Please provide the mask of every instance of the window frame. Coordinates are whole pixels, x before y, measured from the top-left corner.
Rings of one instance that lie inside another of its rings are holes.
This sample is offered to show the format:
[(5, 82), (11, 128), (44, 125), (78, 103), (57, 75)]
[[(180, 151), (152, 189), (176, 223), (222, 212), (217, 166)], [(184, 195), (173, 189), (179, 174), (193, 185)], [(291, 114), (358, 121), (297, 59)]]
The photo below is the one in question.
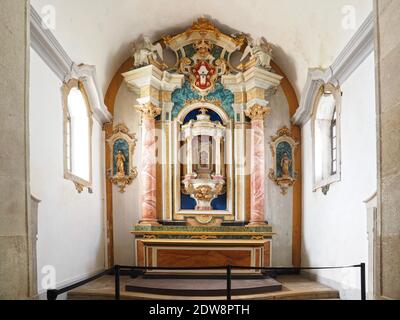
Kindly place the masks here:
[[(62, 88), (63, 104), (63, 123), (64, 121), (63, 130), (64, 174), (64, 179), (71, 181), (75, 184), (76, 189), (80, 194), (85, 187), (91, 192), (92, 184), (92, 152), (93, 116), (93, 112), (88, 95), (83, 82), (81, 80), (73, 78), (63, 84)], [(89, 171), (89, 181), (72, 173), (71, 166), (72, 156), (70, 153), (71, 143), (70, 139), (71, 135), (71, 119), (68, 102), (68, 98), (71, 90), (75, 88), (78, 89), (81, 93), (84, 99), (88, 115), (88, 129), (89, 153), (88, 157), (89, 161), (88, 165)]]
[[(337, 110), (336, 106), (335, 106), (332, 117), (330, 127), (330, 140), (331, 146), (330, 144), (331, 160), (330, 158), (331, 164), (331, 175), (335, 175), (337, 172), (338, 167), (337, 166), (337, 151), (338, 147), (337, 142), (337, 113), (336, 109)], [(336, 146), (333, 146), (334, 142), (335, 140)], [(336, 168), (334, 168), (334, 165), (336, 165)]]
[[(330, 83), (322, 84), (316, 94), (313, 101), (313, 111), (311, 119), (312, 135), (313, 180), (313, 191), (316, 192), (320, 189), (325, 190), (331, 185), (341, 181), (341, 113), (342, 93), (339, 86), (335, 86)], [(323, 176), (321, 179), (317, 179), (316, 166), (316, 122), (318, 121), (317, 117), (321, 99), (324, 94), (332, 94), (335, 102), (335, 104), (330, 121), (329, 134), (329, 139), (330, 143), (329, 148), (329, 167), (327, 176)], [(333, 118), (336, 111), (336, 172), (333, 172), (333, 161), (332, 130)]]

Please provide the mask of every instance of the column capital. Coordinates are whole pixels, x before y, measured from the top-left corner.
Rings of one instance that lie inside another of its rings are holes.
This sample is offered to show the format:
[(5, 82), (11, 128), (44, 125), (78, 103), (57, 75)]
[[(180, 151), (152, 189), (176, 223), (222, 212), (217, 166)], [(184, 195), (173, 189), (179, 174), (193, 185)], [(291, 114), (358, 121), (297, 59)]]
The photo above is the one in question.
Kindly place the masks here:
[(252, 120), (263, 120), (265, 115), (267, 115), (271, 113), (271, 108), (257, 104), (255, 104), (250, 107), (247, 108), (247, 110), (245, 110), (245, 115), (251, 119)]
[(153, 120), (160, 115), (161, 115), (161, 108), (158, 107), (151, 102), (144, 105), (140, 105), (135, 107), (137, 111), (142, 113), (143, 118), (147, 120)]

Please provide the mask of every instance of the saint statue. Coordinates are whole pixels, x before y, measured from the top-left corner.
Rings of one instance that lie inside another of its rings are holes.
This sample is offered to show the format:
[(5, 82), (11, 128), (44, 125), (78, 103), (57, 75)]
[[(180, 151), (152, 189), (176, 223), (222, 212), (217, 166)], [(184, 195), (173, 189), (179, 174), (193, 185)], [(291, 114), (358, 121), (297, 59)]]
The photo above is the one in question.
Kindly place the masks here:
[(284, 153), (284, 154), (281, 160), (281, 164), (282, 176), (284, 178), (289, 178), (290, 176), (290, 167), (292, 164), (292, 160), (289, 158), (288, 153)]
[(126, 176), (125, 175), (125, 163), (126, 159), (121, 150), (119, 150), (117, 156), (116, 154), (117, 172), (117, 176), (122, 177)]

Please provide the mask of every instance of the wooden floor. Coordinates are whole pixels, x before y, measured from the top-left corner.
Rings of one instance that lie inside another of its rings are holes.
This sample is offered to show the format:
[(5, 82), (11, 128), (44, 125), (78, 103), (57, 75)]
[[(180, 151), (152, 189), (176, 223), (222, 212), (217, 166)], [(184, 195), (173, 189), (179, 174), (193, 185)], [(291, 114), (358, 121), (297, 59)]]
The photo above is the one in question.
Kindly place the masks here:
[[(327, 299), (339, 299), (339, 292), (326, 286), (299, 276), (281, 276), (276, 279), (283, 285), (283, 290), (279, 292), (242, 296), (234, 296), (232, 300), (304, 300)], [(85, 286), (70, 292), (68, 296), (69, 300), (110, 300), (114, 299), (114, 277), (110, 276), (106, 276)], [(121, 277), (121, 300), (178, 300), (182, 299), (189, 300), (222, 300), (225, 298), (217, 297), (182, 297), (139, 293), (127, 292), (125, 289), (127, 283), (132, 280), (130, 277)]]

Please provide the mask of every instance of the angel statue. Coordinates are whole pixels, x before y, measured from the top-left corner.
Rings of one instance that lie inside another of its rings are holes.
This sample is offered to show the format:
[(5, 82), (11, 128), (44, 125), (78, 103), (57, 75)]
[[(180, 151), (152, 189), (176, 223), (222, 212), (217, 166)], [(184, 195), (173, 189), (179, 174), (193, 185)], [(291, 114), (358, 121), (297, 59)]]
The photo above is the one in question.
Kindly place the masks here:
[(157, 55), (163, 61), (163, 49), (160, 43), (153, 45), (149, 38), (143, 37), (143, 39), (135, 43), (134, 44), (133, 53), (134, 63), (134, 67), (139, 67), (147, 65), (151, 63), (150, 58), (155, 61), (157, 61)]
[(272, 67), (270, 65), (272, 57), (272, 45), (262, 38), (255, 41), (248, 39), (249, 44), (245, 50), (240, 62), (242, 62), (250, 55), (251, 58), (256, 60), (257, 65), (268, 70)]

